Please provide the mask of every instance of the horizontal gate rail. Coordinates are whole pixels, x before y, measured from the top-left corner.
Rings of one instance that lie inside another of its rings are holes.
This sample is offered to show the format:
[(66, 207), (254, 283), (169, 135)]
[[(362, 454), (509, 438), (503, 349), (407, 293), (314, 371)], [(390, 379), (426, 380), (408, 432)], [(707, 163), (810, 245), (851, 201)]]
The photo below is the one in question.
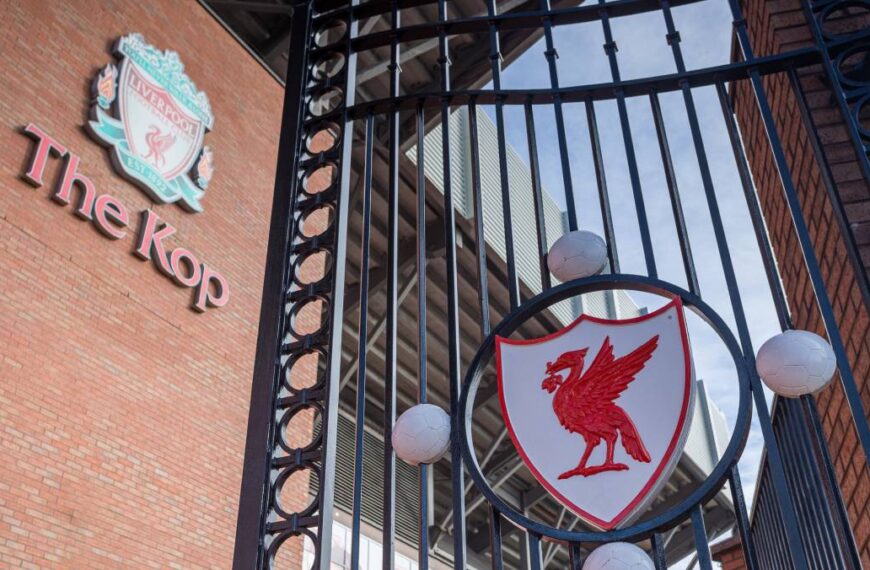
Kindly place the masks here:
[(728, 82), (748, 78), (753, 71), (763, 75), (786, 71), (793, 66), (802, 67), (818, 63), (822, 57), (820, 52), (813, 48), (804, 48), (784, 54), (760, 57), (749, 63), (743, 62), (642, 79), (619, 81), (613, 83), (566, 87), (556, 89), (450, 90), (432, 93), (402, 95), (394, 99), (387, 98), (361, 101), (351, 107), (350, 112), (353, 119), (363, 119), (368, 113), (383, 114), (394, 108), (411, 111), (421, 104), (426, 108), (439, 108), (445, 98), (453, 106), (465, 106), (473, 101), (480, 105), (493, 105), (498, 101), (508, 105), (552, 105), (557, 98), (564, 103), (611, 100), (615, 98), (615, 92), (622, 91), (626, 97), (646, 96), (653, 91), (661, 93), (681, 90), (683, 82), (694, 88), (712, 85), (719, 81)]
[[(448, 36), (470, 33), (485, 33), (492, 25), (500, 30), (521, 29), (531, 29), (540, 27), (543, 19), (547, 18), (552, 26), (560, 26), (598, 21), (604, 17), (624, 17), (658, 10), (660, 6), (658, 0), (616, 0), (600, 4), (596, 3), (585, 4), (577, 7), (491, 14), (477, 17), (451, 19), (429, 24), (421, 24), (358, 37), (352, 44), (353, 51), (364, 51), (391, 44), (394, 38), (400, 42), (409, 42), (438, 37), (441, 30)], [(676, 0), (672, 5), (687, 5), (704, 0)], [(368, 8), (371, 2), (359, 7), (369, 17), (377, 14)], [(434, 4), (437, 0), (429, 0)]]

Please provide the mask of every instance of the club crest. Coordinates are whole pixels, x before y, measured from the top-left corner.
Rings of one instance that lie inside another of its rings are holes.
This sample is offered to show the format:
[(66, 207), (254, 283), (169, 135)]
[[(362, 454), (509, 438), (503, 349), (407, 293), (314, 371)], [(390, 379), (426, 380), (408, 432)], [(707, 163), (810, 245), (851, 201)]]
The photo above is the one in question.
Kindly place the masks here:
[(540, 339), (523, 340), (496, 337), (496, 352), (502, 413), (515, 447), (534, 476), (554, 497), (591, 526), (603, 530), (625, 527), (642, 514), (677, 466), (691, 422), (694, 394), (689, 347), (681, 301), (677, 298), (655, 312), (630, 320), (605, 320), (583, 315), (564, 329)]
[(201, 212), (203, 195), (213, 172), (213, 155), (208, 147), (203, 147), (205, 133), (212, 129), (214, 120), (207, 96), (197, 88), (186, 74), (177, 52), (161, 51), (146, 43), (140, 34), (131, 34), (120, 38), (114, 51), (120, 59), (120, 68), (110, 63), (98, 73), (93, 85), (94, 99), (86, 129), (97, 141), (111, 149), (112, 162), (119, 173), (138, 185), (156, 202), (167, 203), (177, 202), (191, 212)]

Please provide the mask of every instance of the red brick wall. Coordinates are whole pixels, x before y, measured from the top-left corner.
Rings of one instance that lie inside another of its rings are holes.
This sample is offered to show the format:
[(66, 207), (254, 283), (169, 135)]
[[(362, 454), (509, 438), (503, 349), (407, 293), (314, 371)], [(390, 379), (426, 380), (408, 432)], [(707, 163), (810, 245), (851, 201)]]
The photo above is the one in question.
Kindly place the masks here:
[[(765, 77), (765, 85), (825, 279), (865, 408), (870, 411), (870, 318), (861, 296), (814, 157), (807, 132), (802, 125), (796, 99), (784, 74)], [(745, 81), (737, 84), (734, 90), (736, 110), (796, 327), (825, 334), (792, 226), (766, 136), (749, 83)], [(841, 199), (864, 255), (865, 270), (870, 260), (870, 190), (861, 176), (840, 114), (823, 79), (820, 67), (802, 71), (800, 78), (810, 104)], [(819, 409), (864, 564), (870, 567), (870, 474), (857, 439), (841, 385), (837, 379), (818, 396)], [(803, 15), (800, 0), (750, 0), (745, 2), (746, 17), (756, 55), (782, 52), (811, 44), (811, 36)], [(848, 17), (833, 25), (854, 25), (855, 20)]]
[(711, 549), (712, 558), (720, 564), (722, 570), (745, 570), (747, 567), (744, 558), (739, 537), (735, 536), (727, 540), (712, 546)]
[[(282, 95), (281, 87), (196, 2), (79, 0), (73, 1), (11, 0), (0, 11), (0, 223), (0, 535), (0, 566), (39, 568), (166, 568), (228, 567), (231, 559)], [(109, 50), (117, 36), (140, 31), (151, 44), (178, 52), (190, 76), (211, 99), (216, 123), (206, 142), (214, 149), (216, 172), (204, 199), (204, 214), (189, 214), (176, 205), (158, 205), (112, 171), (107, 152), (84, 133), (91, 80), (97, 70), (114, 59)], [(176, 286), (149, 263), (132, 256), (134, 233), (112, 242), (48, 197), (63, 161), (52, 159), (46, 172), (46, 187), (35, 189), (20, 178), (34, 144), (17, 129), (33, 121), (82, 158), (80, 170), (93, 181), (99, 194), (111, 193), (128, 207), (136, 230), (139, 211), (150, 208), (178, 229), (171, 245), (185, 247), (226, 277), (232, 291), (228, 305), (198, 314), (189, 308), (192, 292)], [(304, 479), (296, 492), (307, 492)]]

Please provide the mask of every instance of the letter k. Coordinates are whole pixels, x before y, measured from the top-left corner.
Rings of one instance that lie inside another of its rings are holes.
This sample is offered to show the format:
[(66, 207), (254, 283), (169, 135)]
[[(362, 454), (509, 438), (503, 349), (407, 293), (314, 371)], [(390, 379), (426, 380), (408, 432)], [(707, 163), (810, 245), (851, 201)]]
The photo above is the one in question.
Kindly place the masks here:
[[(176, 229), (168, 223), (163, 223), (151, 209), (143, 211), (141, 225), (134, 253), (139, 257), (145, 260), (152, 260), (152, 252), (155, 258), (154, 262), (158, 269), (169, 276), (173, 276), (165, 246), (162, 241), (175, 233)], [(162, 223), (162, 228), (158, 228)]]

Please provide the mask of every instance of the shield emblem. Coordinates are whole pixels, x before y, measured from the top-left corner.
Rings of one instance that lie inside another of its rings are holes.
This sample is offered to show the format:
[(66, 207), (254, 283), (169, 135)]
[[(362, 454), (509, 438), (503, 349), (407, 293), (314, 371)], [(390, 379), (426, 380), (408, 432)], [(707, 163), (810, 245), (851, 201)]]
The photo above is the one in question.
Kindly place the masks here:
[(626, 526), (642, 514), (672, 473), (682, 453), (693, 410), (694, 386), (687, 332), (680, 298), (674, 298), (667, 305), (649, 314), (629, 320), (609, 320), (583, 315), (564, 329), (538, 339), (519, 340), (496, 337), (496, 353), (502, 413), (514, 445), (532, 474), (556, 499), (595, 529), (609, 530)]
[(206, 127), (193, 111), (188, 109), (154, 79), (146, 70), (129, 59), (122, 62), (119, 84), (119, 111), (126, 139), (132, 154), (153, 167), (167, 182), (190, 170), (201, 149)]

